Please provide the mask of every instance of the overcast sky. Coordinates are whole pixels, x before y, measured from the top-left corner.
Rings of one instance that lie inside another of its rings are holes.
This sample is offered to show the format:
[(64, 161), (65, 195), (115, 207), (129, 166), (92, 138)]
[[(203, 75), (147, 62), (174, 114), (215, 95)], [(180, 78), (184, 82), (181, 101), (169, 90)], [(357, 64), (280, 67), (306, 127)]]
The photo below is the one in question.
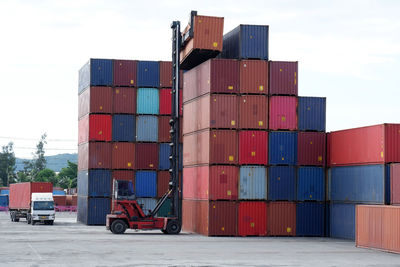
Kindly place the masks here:
[(266, 0), (254, 1), (176, 0), (160, 1), (96, 0), (36, 1), (0, 0), (0, 146), (13, 140), (17, 157), (29, 158), (42, 133), (48, 133), (47, 155), (62, 153), (72, 153), (77, 151), (77, 102), (78, 70), (90, 58), (105, 58), (155, 60), (171, 60), (171, 37), (170, 22), (179, 19), (184, 27), (188, 23), (190, 10), (197, 10), (200, 15), (221, 16), (225, 18), (224, 33), (241, 24), (262, 24), (270, 26), (270, 60), (299, 60), (299, 96), (327, 96), (327, 131), (388, 122), (400, 122), (400, 15), (400, 1), (372, 1), (362, 0), (326, 1)]

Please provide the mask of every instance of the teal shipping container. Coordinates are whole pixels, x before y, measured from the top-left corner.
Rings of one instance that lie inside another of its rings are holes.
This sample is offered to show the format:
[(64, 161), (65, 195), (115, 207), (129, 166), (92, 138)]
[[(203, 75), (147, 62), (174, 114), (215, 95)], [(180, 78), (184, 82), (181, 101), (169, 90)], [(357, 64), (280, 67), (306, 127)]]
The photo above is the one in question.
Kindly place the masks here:
[(263, 200), (267, 199), (267, 171), (265, 167), (261, 166), (240, 166), (239, 190), (239, 199), (254, 199)]
[(139, 88), (137, 91), (137, 114), (148, 114), (155, 115), (159, 114), (159, 90), (155, 88)]

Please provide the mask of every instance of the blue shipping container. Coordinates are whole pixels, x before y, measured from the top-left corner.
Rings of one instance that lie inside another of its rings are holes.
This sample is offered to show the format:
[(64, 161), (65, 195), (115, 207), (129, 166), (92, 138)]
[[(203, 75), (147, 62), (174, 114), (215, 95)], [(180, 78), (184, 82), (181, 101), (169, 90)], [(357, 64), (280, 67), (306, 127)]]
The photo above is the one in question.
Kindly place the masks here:
[(268, 38), (269, 27), (265, 25), (240, 25), (228, 33), (224, 35), (223, 42), (223, 49), (221, 57), (223, 58), (244, 59), (257, 59), (268, 60), (268, 51), (269, 47)]
[(90, 198), (82, 196), (78, 196), (78, 212), (77, 217), (78, 221), (88, 225), (106, 225), (106, 215), (110, 213), (110, 208), (111, 200), (108, 198)]
[(324, 168), (320, 167), (299, 167), (297, 171), (297, 200), (300, 201), (314, 200), (315, 201), (325, 201), (325, 177)]
[(2, 190), (0, 191), (0, 195), (9, 195), (9, 190), (7, 189)]
[(267, 172), (265, 167), (259, 166), (240, 166), (239, 190), (239, 199), (258, 199), (263, 200), (267, 199)]
[(78, 92), (80, 93), (88, 87), (91, 86), (113, 86), (113, 61), (109, 59), (90, 59), (89, 62), (82, 67), (79, 72), (79, 79)]
[(291, 166), (271, 166), (268, 171), (269, 175), (268, 180), (268, 200), (276, 201), (280, 200), (289, 201), (294, 201), (296, 198), (296, 194), (295, 190), (296, 186), (295, 179), (296, 172), (295, 171), (295, 167)]
[(326, 98), (314, 97), (298, 97), (298, 126), (299, 130), (304, 131), (306, 130), (325, 131), (326, 127)]
[(139, 88), (137, 91), (137, 114), (148, 114), (155, 115), (159, 114), (159, 90), (155, 88)]
[(112, 140), (115, 141), (121, 141), (134, 142), (135, 140), (135, 133), (136, 131), (135, 127), (136, 121), (134, 115), (113, 115), (112, 126)]
[(274, 165), (284, 164), (287, 165), (297, 165), (297, 132), (282, 132), (276, 131), (278, 132), (269, 132), (269, 164)]
[(8, 207), (9, 203), (9, 196), (7, 195), (0, 195), (0, 207)]
[(142, 206), (142, 209), (145, 214), (148, 215), (150, 214), (152, 210), (154, 210), (155, 207), (157, 203), (157, 200), (153, 198), (137, 198), (137, 200), (138, 204)]
[(318, 236), (322, 237), (326, 233), (324, 232), (325, 222), (325, 203), (311, 202), (305, 202), (301, 203), (297, 203), (296, 208), (296, 236)]
[(330, 237), (330, 204), (329, 202), (325, 202), (325, 235), (326, 237)]
[(112, 175), (110, 170), (86, 170), (78, 172), (78, 196), (101, 197), (111, 197), (112, 185)]
[(155, 61), (138, 61), (137, 66), (137, 86), (140, 87), (159, 87), (160, 83), (159, 82), (159, 62)]
[(136, 141), (139, 142), (157, 142), (158, 138), (158, 118), (155, 116), (145, 115), (141, 115), (143, 116), (137, 116), (136, 121)]
[(53, 190), (53, 195), (56, 195), (61, 196), (66, 195), (65, 191), (61, 190)]
[(363, 166), (355, 166), (335, 167), (329, 168), (330, 188), (330, 198), (332, 201), (343, 202), (349, 202), (371, 204), (385, 204), (385, 165), (365, 165)]
[(354, 240), (355, 238), (355, 208), (356, 204), (342, 203), (332, 203), (330, 206), (330, 237), (335, 238), (349, 239)]
[[(171, 148), (169, 144), (170, 143), (160, 143), (159, 146), (159, 170), (169, 170), (170, 166), (170, 162), (169, 157), (171, 152)], [(181, 156), (179, 160), (179, 169), (182, 170), (183, 164), (183, 160), (182, 156)], [(182, 155), (183, 148), (182, 144), (180, 144), (180, 155)]]
[(135, 183), (135, 187), (136, 197), (156, 197), (157, 195), (157, 175), (156, 171), (137, 171), (136, 174)]

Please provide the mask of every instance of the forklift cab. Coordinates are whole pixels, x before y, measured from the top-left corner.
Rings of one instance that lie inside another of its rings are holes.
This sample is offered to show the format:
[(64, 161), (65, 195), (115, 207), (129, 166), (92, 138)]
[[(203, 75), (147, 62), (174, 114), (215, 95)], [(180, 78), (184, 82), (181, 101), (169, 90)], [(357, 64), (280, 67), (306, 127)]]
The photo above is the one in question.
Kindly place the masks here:
[(133, 183), (130, 181), (120, 180), (116, 180), (114, 181), (113, 192), (114, 200), (136, 200), (136, 196), (133, 187)]

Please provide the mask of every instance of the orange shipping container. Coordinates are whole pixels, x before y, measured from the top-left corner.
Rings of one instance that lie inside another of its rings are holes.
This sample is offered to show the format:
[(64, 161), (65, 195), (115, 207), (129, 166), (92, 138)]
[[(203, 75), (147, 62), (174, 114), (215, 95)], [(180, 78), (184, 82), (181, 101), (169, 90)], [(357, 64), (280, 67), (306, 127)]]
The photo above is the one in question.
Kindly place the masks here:
[(241, 60), (240, 63), (240, 93), (245, 94), (268, 94), (268, 61), (262, 60)]
[(66, 195), (54, 195), (53, 197), (55, 206), (67, 206), (66, 201)]
[(268, 96), (252, 95), (240, 95), (239, 128), (242, 129), (268, 129)]
[(270, 202), (268, 209), (268, 235), (273, 236), (296, 236), (296, 203), (292, 202)]

